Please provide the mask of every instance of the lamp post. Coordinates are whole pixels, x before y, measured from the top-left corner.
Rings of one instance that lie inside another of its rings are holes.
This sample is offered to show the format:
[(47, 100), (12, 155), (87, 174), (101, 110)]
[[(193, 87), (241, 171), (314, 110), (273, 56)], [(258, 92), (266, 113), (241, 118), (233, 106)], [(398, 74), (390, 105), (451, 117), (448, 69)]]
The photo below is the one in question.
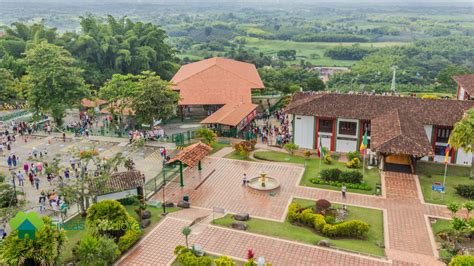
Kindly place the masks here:
[(167, 215), (165, 203), (165, 193), (166, 179), (166, 175), (165, 171), (166, 167), (166, 160), (167, 159), (163, 158), (163, 165), (162, 169), (163, 175), (162, 195), (163, 199), (162, 200), (162, 205), (163, 211), (162, 216), (166, 216)]

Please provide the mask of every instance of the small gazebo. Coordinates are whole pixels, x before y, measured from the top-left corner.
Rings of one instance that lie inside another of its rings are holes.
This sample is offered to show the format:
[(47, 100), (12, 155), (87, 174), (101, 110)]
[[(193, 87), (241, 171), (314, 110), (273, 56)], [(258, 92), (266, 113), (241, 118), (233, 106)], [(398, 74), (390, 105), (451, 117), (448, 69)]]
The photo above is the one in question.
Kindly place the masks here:
[(192, 168), (198, 165), (198, 170), (202, 170), (201, 160), (208, 156), (212, 150), (211, 147), (201, 142), (199, 142), (186, 147), (182, 150), (175, 156), (168, 161), (167, 164), (171, 164), (174, 163), (179, 162), (180, 178), (180, 186), (184, 188), (183, 168), (183, 164), (188, 166)]

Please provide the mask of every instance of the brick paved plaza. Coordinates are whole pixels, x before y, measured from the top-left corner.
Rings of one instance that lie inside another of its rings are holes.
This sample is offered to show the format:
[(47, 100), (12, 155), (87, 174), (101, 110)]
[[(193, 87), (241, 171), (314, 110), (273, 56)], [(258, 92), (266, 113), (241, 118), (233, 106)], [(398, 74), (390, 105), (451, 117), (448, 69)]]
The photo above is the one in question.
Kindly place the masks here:
[[(207, 157), (203, 163), (203, 170), (199, 171), (195, 168), (185, 170), (185, 187), (181, 189), (178, 182), (171, 182), (166, 189), (167, 198), (175, 202), (185, 194), (189, 194), (192, 208), (184, 213), (179, 212), (171, 214), (165, 219), (131, 251), (122, 258), (119, 265), (165, 265), (174, 261), (173, 250), (176, 245), (183, 244), (184, 240), (180, 232), (181, 228), (192, 223), (197, 218), (205, 219), (194, 225), (190, 243), (202, 245), (206, 252), (228, 255), (238, 259), (244, 259), (248, 248), (251, 247), (274, 265), (376, 265), (383, 264), (406, 265), (433, 265), (442, 264), (437, 258), (437, 252), (427, 216), (450, 218), (446, 207), (422, 203), (419, 186), (416, 176), (405, 174), (386, 172), (382, 174), (384, 196), (380, 197), (349, 193), (346, 199), (342, 199), (340, 192), (299, 186), (299, 181), (304, 171), (303, 167), (291, 164), (241, 161), (214, 157)], [(223, 208), (229, 213), (247, 212), (254, 217), (281, 221), (285, 219), (287, 206), (293, 198), (302, 198), (316, 200), (323, 198), (331, 202), (384, 210), (384, 237), (386, 258), (376, 258), (330, 249), (214, 226), (209, 223), (213, 207)], [(250, 190), (241, 186), (243, 172), (250, 178), (258, 175), (263, 171), (280, 182), (281, 187), (275, 195)], [(205, 182), (195, 189), (206, 178)]]

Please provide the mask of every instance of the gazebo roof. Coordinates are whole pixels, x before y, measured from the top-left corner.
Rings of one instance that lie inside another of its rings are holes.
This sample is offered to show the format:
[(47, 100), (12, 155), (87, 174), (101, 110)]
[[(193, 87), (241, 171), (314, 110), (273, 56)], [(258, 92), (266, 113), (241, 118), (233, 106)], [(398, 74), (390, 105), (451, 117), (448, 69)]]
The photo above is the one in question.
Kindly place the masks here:
[(104, 194), (122, 191), (133, 189), (140, 187), (144, 187), (145, 183), (145, 176), (141, 172), (137, 171), (126, 171), (122, 172), (113, 173), (108, 179), (102, 181), (102, 180), (89, 183), (90, 190), (99, 193)]
[(198, 142), (187, 147), (182, 150), (174, 157), (167, 162), (169, 164), (174, 162), (179, 161), (189, 166), (189, 167), (193, 167), (197, 165), (199, 161), (200, 161), (206, 157), (212, 151), (211, 147), (201, 142)]

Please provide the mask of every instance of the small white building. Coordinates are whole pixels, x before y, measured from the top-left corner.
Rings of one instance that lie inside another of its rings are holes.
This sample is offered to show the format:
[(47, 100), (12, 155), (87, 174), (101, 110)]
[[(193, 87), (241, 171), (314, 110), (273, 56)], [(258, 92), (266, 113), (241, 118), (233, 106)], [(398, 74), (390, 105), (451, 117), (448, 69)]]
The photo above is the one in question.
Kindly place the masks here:
[(464, 75), (454, 76), (453, 78), (457, 83), (458, 84), (457, 97), (458, 100), (474, 100), (474, 74), (468, 74)]

